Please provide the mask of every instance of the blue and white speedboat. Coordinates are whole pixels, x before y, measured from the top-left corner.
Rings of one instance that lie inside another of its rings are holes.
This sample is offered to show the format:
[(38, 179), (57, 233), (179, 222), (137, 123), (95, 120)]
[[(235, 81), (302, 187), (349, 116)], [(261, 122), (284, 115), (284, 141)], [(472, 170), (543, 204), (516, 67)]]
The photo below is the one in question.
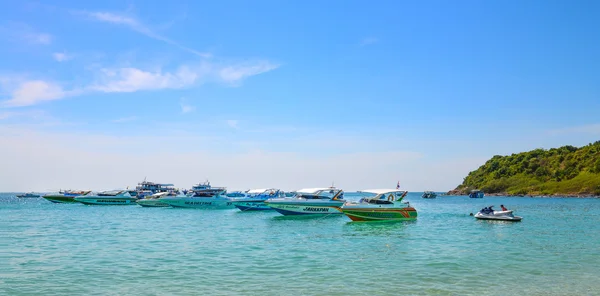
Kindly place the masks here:
[(184, 196), (169, 196), (160, 198), (161, 202), (169, 205), (173, 207), (186, 208), (219, 209), (230, 209), (235, 208), (230, 198), (226, 196), (227, 191), (225, 187), (212, 187), (208, 181), (207, 182), (194, 185), (190, 191)]
[(244, 196), (240, 197), (231, 198), (233, 205), (242, 211), (249, 211), (270, 210), (274, 209), (265, 204), (265, 200), (272, 198), (282, 198), (286, 196), (281, 190), (273, 188), (269, 188), (267, 189), (253, 189), (243, 192)]
[(472, 190), (469, 195), (470, 198), (483, 198), (484, 196), (484, 192), (480, 190)]
[(343, 198), (343, 190), (332, 187), (326, 188), (313, 188), (303, 189), (296, 191), (296, 196), (292, 198), (279, 198), (269, 199), (265, 201), (265, 204), (283, 215), (319, 215), (342, 214), (341, 207), (345, 202)]

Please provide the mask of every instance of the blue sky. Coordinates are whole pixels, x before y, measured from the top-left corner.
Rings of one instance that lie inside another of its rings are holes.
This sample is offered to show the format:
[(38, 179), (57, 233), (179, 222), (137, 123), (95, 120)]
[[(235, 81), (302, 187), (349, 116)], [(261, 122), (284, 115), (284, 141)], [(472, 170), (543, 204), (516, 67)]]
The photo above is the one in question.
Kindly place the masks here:
[(464, 176), (494, 155), (567, 145), (582, 145), (598, 140), (600, 133), (600, 21), (597, 16), (600, 6), (596, 1), (280, 1), (84, 1), (3, 1), (0, 5), (0, 151), (7, 161), (0, 171), (0, 190), (52, 190), (65, 187), (103, 189), (131, 186), (145, 177), (186, 187), (204, 179), (235, 189), (269, 186), (291, 189), (328, 185), (333, 181), (346, 190), (394, 186), (398, 180), (408, 190), (449, 190), (459, 184)]

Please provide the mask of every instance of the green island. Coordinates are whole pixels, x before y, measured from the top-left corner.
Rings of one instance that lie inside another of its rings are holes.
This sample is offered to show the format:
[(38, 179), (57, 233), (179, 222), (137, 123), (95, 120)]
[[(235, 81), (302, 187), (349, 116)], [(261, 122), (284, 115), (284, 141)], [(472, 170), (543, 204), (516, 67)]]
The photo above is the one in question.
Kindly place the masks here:
[(543, 149), (537, 149), (508, 156), (495, 155), (476, 170), (471, 172), (457, 188), (448, 192), (448, 195), (465, 195), (472, 190), (477, 189), (484, 191), (486, 195), (528, 196), (574, 196), (578, 197), (595, 196), (600, 196), (600, 140), (579, 148), (570, 145), (547, 150)]

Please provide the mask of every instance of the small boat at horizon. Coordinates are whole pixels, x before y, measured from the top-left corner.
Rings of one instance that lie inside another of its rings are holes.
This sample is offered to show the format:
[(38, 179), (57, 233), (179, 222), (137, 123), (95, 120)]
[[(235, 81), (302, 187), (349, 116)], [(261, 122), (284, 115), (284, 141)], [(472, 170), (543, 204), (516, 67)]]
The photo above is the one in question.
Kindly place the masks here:
[(484, 192), (480, 190), (471, 190), (470, 195), (469, 193), (469, 198), (483, 198), (484, 196)]
[(78, 203), (75, 199), (75, 197), (81, 196), (85, 196), (91, 193), (93, 191), (87, 190), (60, 190), (59, 193), (52, 193), (41, 196), (45, 199), (54, 203)]
[(296, 196), (292, 198), (279, 198), (267, 199), (264, 203), (278, 212), (283, 215), (319, 215), (342, 214), (340, 207), (346, 202), (343, 198), (343, 190), (342, 190), (333, 186), (326, 188), (309, 188), (296, 191)]
[(437, 196), (437, 194), (435, 192), (431, 191), (424, 191), (422, 195), (422, 198), (431, 199), (436, 198)]
[(41, 197), (40, 195), (32, 192), (28, 192), (30, 193), (25, 193), (16, 195), (16, 197), (21, 198), (37, 198)]
[(106, 191), (88, 195), (75, 197), (75, 201), (88, 205), (132, 205), (136, 204), (137, 197), (133, 197), (127, 190), (113, 190), (111, 191)]
[(361, 199), (357, 202), (350, 202), (345, 204), (341, 207), (341, 211), (353, 221), (359, 222), (388, 221), (408, 221), (417, 219), (417, 211), (407, 202), (401, 202), (408, 192), (391, 189), (372, 189), (368, 190), (358, 191), (361, 193), (375, 194), (375, 196), (367, 197)]
[(242, 211), (251, 211), (270, 210), (274, 209), (264, 203), (268, 198), (282, 198), (286, 196), (281, 190), (273, 188), (268, 188), (266, 189), (254, 189), (248, 190), (244, 192), (245, 196), (241, 197), (231, 198), (233, 205)]
[(235, 208), (230, 198), (226, 196), (227, 191), (225, 187), (212, 187), (208, 181), (194, 185), (190, 191), (184, 196), (167, 196), (160, 199), (160, 201), (167, 204), (172, 207), (183, 208), (219, 209), (231, 209)]

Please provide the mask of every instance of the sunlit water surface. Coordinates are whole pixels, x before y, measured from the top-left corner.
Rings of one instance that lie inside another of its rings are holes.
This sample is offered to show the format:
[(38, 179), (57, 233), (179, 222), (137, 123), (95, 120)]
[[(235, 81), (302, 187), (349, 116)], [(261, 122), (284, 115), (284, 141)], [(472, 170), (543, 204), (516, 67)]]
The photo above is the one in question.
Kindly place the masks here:
[[(88, 206), (80, 204), (54, 204), (42, 199), (18, 199), (12, 194), (0, 194), (0, 295), (166, 295), (218, 295), (223, 294), (290, 295), (430, 295), (600, 295), (600, 199), (487, 197), (480, 199), (441, 196), (431, 200), (421, 199), (420, 194), (412, 193), (405, 198), (418, 210), (419, 216), (416, 222), (386, 223), (353, 223), (345, 216), (321, 218), (288, 218), (273, 212), (240, 212), (236, 210), (210, 210), (159, 208), (144, 208), (137, 206)], [(479, 221), (468, 215), (487, 205), (504, 204), (524, 218), (522, 222)], [(347, 193), (348, 198), (357, 198), (357, 194)]]

